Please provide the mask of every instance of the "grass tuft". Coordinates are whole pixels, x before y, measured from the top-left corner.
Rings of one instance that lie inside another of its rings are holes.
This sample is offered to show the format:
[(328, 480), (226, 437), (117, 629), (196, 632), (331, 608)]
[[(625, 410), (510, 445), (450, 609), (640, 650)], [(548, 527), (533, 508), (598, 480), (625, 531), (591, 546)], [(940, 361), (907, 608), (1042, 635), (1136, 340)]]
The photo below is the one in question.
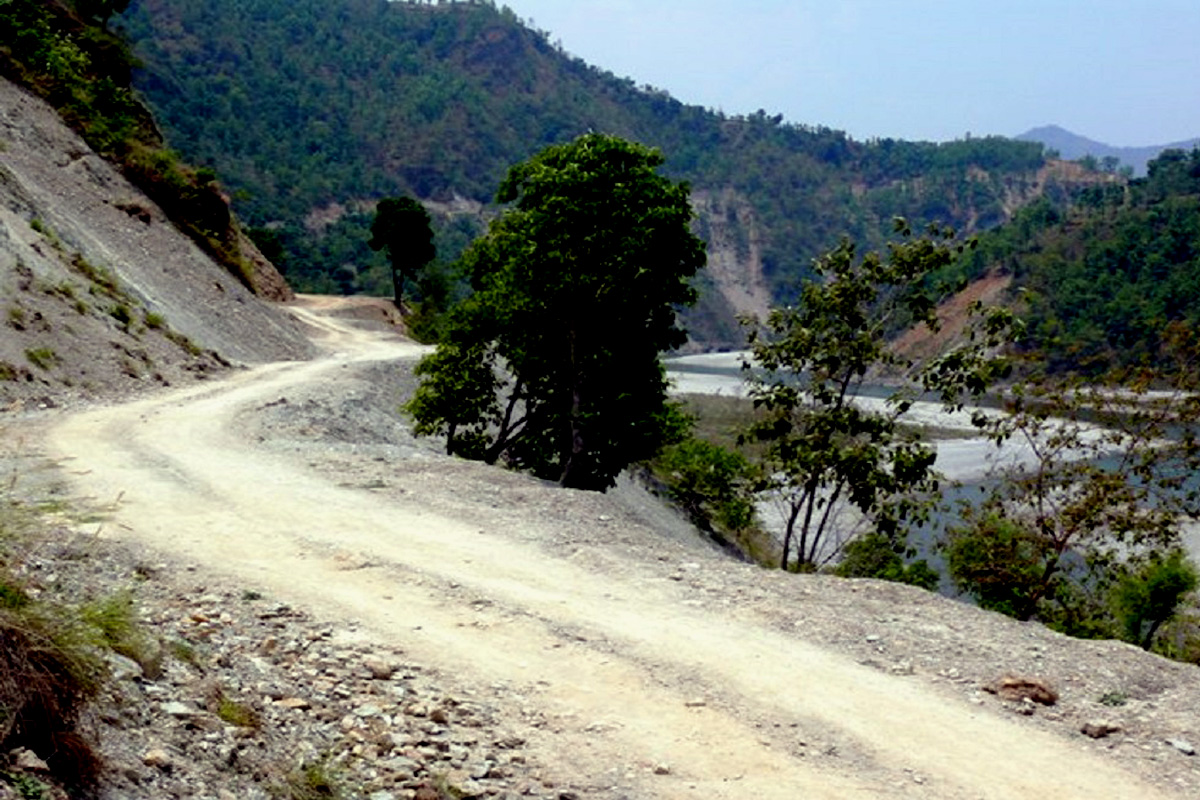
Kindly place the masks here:
[(270, 789), (271, 796), (276, 800), (339, 800), (347, 796), (332, 770), (326, 762), (320, 761), (301, 766), (289, 772)]
[(43, 370), (48, 371), (57, 365), (61, 360), (59, 356), (52, 349), (43, 347), (44, 348), (33, 348), (25, 350), (26, 359), (33, 365)]

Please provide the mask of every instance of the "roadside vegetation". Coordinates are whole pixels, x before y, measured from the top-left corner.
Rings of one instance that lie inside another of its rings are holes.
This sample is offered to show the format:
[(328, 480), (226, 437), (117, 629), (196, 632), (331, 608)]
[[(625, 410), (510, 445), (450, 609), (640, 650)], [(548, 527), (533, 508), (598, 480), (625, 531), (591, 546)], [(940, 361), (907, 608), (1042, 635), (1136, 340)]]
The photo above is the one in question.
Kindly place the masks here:
[[(100, 601), (87, 606), (72, 605), (45, 588), (26, 569), (26, 557), (47, 534), (36, 510), (12, 498), (7, 490), (0, 494), (0, 644), (0, 748), (7, 753), (23, 748), (46, 762), (53, 780), (80, 796), (89, 796), (96, 787), (102, 765), (94, 742), (80, 725), (85, 707), (100, 691), (108, 673), (102, 650), (115, 646), (127, 650), (136, 628), (129, 606), (119, 601)], [(25, 796), (44, 796), (28, 792), (47, 792), (41, 776), (19, 772), (0, 772), (0, 778)]]
[[(674, 313), (694, 297), (685, 287), (703, 256), (685, 231), (691, 208), (670, 182), (653, 174), (662, 157), (614, 137), (587, 135), (514, 167), (497, 198), (513, 204), (468, 251), (458, 266), (473, 291), (447, 312), (439, 348), (415, 368), (422, 382), (406, 408), (418, 434), (444, 436), (448, 453), (525, 470), (568, 487), (605, 490), (619, 471), (638, 462), (701, 532), (753, 561), (787, 570), (882, 578), (932, 589), (948, 585), (985, 608), (1041, 622), (1071, 635), (1117, 637), (1164, 652), (1187, 652), (1186, 634), (1172, 627), (1196, 586), (1196, 570), (1182, 549), (1182, 521), (1200, 515), (1200, 402), (1195, 396), (1197, 346), (1190, 327), (1178, 321), (1155, 352), (1155, 362), (1084, 378), (1043, 362), (1018, 308), (972, 304), (966, 329), (945, 351), (918, 362), (890, 346), (895, 333), (920, 326), (935, 334), (941, 328), (940, 303), (954, 292), (979, 245), (935, 224), (919, 235), (902, 219), (885, 251), (861, 251), (848, 237), (822, 257), (793, 291), (797, 302), (745, 323), (754, 369), (746, 368), (747, 399), (691, 400), (700, 417), (666, 400), (661, 354), (679, 342)], [(977, 498), (952, 508), (942, 490), (952, 483), (935, 468), (935, 449), (909, 415), (918, 399), (949, 412), (968, 411), (977, 436), (995, 443), (1001, 455)], [(388, 246), (404, 253), (407, 236), (426, 254), (431, 237), (425, 216)], [(857, 398), (865, 382), (883, 378), (895, 387), (880, 403), (865, 404)], [(644, 282), (644, 263), (656, 263), (656, 281)], [(391, 211), (383, 208), (376, 220), (382, 232)], [(422, 254), (409, 280), (419, 284)]]

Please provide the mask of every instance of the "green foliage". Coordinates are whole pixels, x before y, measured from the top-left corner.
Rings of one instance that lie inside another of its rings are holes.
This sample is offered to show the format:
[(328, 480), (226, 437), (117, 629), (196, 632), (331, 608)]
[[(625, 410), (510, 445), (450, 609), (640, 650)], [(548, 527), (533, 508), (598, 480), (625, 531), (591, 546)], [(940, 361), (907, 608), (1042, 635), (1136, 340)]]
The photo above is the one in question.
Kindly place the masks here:
[(1120, 707), (1126, 705), (1128, 698), (1127, 694), (1123, 692), (1114, 690), (1105, 693), (1097, 700), (1101, 704), (1110, 707)]
[(1174, 616), (1186, 595), (1195, 590), (1200, 579), (1195, 566), (1180, 549), (1164, 555), (1156, 553), (1148, 563), (1125, 577), (1116, 591), (1117, 608), (1127, 640), (1149, 650), (1160, 627)]
[[(1194, 392), (1194, 368), (1187, 364), (1163, 365), (1161, 370), (1114, 374), (1104, 381), (1037, 380), (1013, 386), (1006, 411), (989, 422), (989, 435), (1004, 448), (981, 503), (966, 512), (965, 524), (949, 531), (946, 544), (950, 573), (961, 590), (975, 597), (982, 605), (1022, 619), (1037, 619), (1072, 635), (1099, 636), (1125, 635), (1146, 647), (1192, 585), (1192, 570), (1173, 554), (1180, 546), (1180, 520), (1200, 513), (1200, 496), (1193, 477), (1200, 466), (1200, 400)], [(1168, 374), (1182, 376), (1172, 391), (1150, 390)]]
[(971, 278), (993, 268), (1013, 275), (1030, 322), (1023, 348), (1033, 357), (1046, 361), (1052, 371), (1099, 375), (1112, 368), (1160, 362), (1165, 331), (1172, 325), (1200, 326), (1200, 149), (1189, 153), (1168, 150), (1150, 164), (1148, 177), (1126, 183), (1113, 181), (1084, 191), (1070, 210), (1044, 201), (1021, 211), (1011, 223), (981, 237), (979, 249), (963, 271)]
[(322, 761), (302, 765), (286, 774), (283, 779), (271, 787), (270, 794), (276, 800), (336, 800), (348, 796), (331, 767)]
[[(952, 232), (933, 227), (928, 236), (914, 238), (904, 221), (896, 222), (901, 239), (889, 247), (886, 257), (872, 251), (859, 259), (855, 245), (846, 239), (814, 265), (818, 278), (803, 283), (797, 305), (774, 309), (761, 329), (749, 328), (754, 367), (747, 363), (750, 396), (763, 414), (751, 426), (745, 438), (763, 444), (764, 489), (779, 500), (785, 522), (781, 567), (787, 570), (793, 549), (800, 569), (813, 569), (835, 560), (851, 532), (842, 512), (861, 515), (873, 530), (893, 542), (904, 542), (908, 526), (924, 517), (938, 485), (933, 449), (900, 423), (911, 407), (916, 390), (912, 385), (900, 386), (878, 410), (855, 400), (856, 391), (867, 376), (881, 372), (904, 375), (914, 366), (891, 349), (885, 335), (898, 318), (937, 329), (936, 296), (927, 288), (926, 277), (948, 265), (963, 247), (954, 243)], [(988, 355), (1007, 337), (1012, 317), (994, 310), (983, 319), (978, 340), (921, 366), (914, 377), (917, 385), (936, 393), (949, 408), (961, 407), (964, 397), (980, 397), (995, 379), (1006, 374), (1006, 360)]]
[(971, 524), (952, 528), (947, 537), (946, 557), (949, 574), (959, 589), (974, 598), (980, 607), (1020, 619), (1029, 619), (1035, 614), (1040, 600), (1047, 594), (1053, 595), (1054, 582), (1042, 588), (1040, 584), (1047, 567), (1042, 549), (1033, 535), (1018, 524), (995, 514), (983, 514), (971, 519)]
[(379, 202), (371, 228), (371, 238), (368, 244), (373, 250), (385, 250), (391, 263), (395, 302), (399, 308), (403, 297), (403, 284), (406, 279), (415, 282), (420, 282), (423, 268), (436, 257), (430, 216), (424, 207), (411, 197), (385, 198)]
[(259, 728), (262, 724), (261, 715), (252, 707), (229, 697), (221, 690), (217, 696), (215, 712), (219, 719), (232, 726), (243, 728)]
[(100, 294), (116, 299), (122, 299), (123, 295), (121, 291), (115, 275), (112, 271), (103, 266), (93, 265), (79, 253), (75, 253), (71, 260), (71, 265), (74, 270), (90, 281), (89, 293)]
[(735, 539), (738, 533), (756, 525), (753, 491), (753, 471), (747, 459), (739, 453), (700, 439), (690, 437), (681, 442), (666, 448), (656, 462), (656, 473), (664, 479), (672, 498), (687, 512), (693, 523), (702, 530)]
[(588, 134), (567, 145), (552, 147), (512, 169), (498, 192), (498, 201), (513, 204), (467, 252), (462, 262), (475, 293), (455, 310), (445, 342), (417, 368), (424, 381), (408, 408), (420, 434), (446, 434), (448, 452), (492, 462), (501, 460), (572, 488), (606, 489), (625, 465), (650, 458), (681, 433), (681, 414), (666, 399), (667, 384), (659, 353), (682, 344), (686, 335), (676, 323), (675, 309), (696, 299), (688, 281), (704, 263), (704, 247), (687, 228), (692, 217), (687, 188), (656, 174), (663, 158), (658, 152), (609, 136)]
[(5, 772), (0, 772), (0, 779), (11, 785), (22, 800), (48, 800), (52, 797), (50, 788), (41, 781), (30, 775), (26, 774), (13, 775)]
[(53, 349), (44, 347), (39, 348), (31, 348), (25, 350), (25, 357), (31, 364), (45, 371), (48, 371), (59, 364), (61, 359)]
[(923, 560), (906, 563), (905, 553), (897, 552), (895, 544), (891, 539), (877, 533), (869, 533), (850, 540), (842, 550), (841, 559), (833, 571), (835, 575), (850, 578), (872, 578), (913, 585), (934, 592), (940, 583), (940, 575)]
[[(0, 572), (0, 586), (5, 587), (4, 603), (0, 605), (0, 690), (0, 744), (6, 752), (24, 746), (45, 757), (56, 779), (84, 793), (95, 787), (101, 763), (89, 744), (79, 733), (84, 706), (100, 690), (106, 672), (92, 645), (90, 627), (72, 610), (45, 597), (31, 598), (7, 565)], [(4, 553), (6, 563), (11, 554)]]
[(128, 331), (133, 323), (135, 318), (132, 309), (127, 305), (123, 303), (118, 303), (110, 308), (108, 311), (109, 316), (115, 320), (122, 329)]

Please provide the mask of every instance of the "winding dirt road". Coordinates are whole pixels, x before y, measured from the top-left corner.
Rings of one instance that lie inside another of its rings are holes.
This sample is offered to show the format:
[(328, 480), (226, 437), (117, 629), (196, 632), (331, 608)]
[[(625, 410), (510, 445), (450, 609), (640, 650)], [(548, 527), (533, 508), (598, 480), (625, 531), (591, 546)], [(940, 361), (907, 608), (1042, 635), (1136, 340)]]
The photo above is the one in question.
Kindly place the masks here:
[[(492, 685), (527, 687), (527, 703), (538, 707), (550, 722), (528, 732), (534, 755), (558, 774), (595, 788), (589, 796), (663, 798), (1140, 798), (1168, 797), (1080, 745), (911, 679), (873, 669), (720, 605), (685, 601), (679, 582), (667, 579), (678, 564), (621, 561), (637, 558), (614, 546), (602, 560), (564, 558), (529, 540), (443, 513), (416, 492), (386, 494), (338, 485), (287, 454), (269, 450), (240, 432), (237, 417), (298, 388), (331, 381), (349, 365), (416, 357), (423, 348), (385, 334), (362, 331), (309, 307), (295, 312), (312, 325), (327, 354), (314, 361), (264, 365), (213, 383), (70, 416), (52, 431), (49, 441), (82, 493), (115, 503), (109, 530), (335, 620), (356, 621), (367, 636), (398, 644), (413, 657), (484, 691)], [(816, 735), (838, 744), (839, 758), (809, 754), (803, 740)], [(555, 519), (530, 519), (529, 526), (554, 526)]]

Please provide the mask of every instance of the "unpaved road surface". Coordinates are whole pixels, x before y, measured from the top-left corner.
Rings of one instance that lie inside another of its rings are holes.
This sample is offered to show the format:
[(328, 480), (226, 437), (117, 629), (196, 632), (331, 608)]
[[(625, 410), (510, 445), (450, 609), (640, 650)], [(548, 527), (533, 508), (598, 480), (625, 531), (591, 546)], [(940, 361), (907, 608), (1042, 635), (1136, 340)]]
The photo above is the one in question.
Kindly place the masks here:
[[(511, 714), (546, 771), (581, 796), (613, 798), (1148, 798), (1194, 796), (1193, 769), (1168, 760), (1179, 754), (1138, 739), (1121, 758), (1075, 733), (1070, 712), (1051, 718), (1017, 716), (945, 667), (953, 657), (984, 670), (1031, 663), (1028, 654), (979, 647), (990, 667), (974, 662), (970, 640), (946, 646), (951, 631), (978, 625), (1013, 636), (1007, 650), (1032, 642), (1038, 659), (1063, 640), (913, 590), (839, 581), (839, 592), (862, 591), (869, 618), (840, 620), (818, 601), (823, 580), (780, 575), (735, 563), (702, 545), (656, 536), (647, 516), (602, 496), (561, 491), (518, 475), (442, 458), (419, 448), (401, 463), (324, 461), (310, 450), (273, 446), (253, 419), (315, 396), (335, 396), (344, 377), (391, 362), (410, 365), (423, 349), (390, 334), (359, 329), (312, 306), (297, 309), (327, 353), (316, 361), (269, 364), (204, 385), (71, 415), (52, 430), (49, 443), (81, 492), (113, 507), (107, 532), (295, 604), (389, 644), (483, 692), (502, 686), (515, 701)], [(898, 670), (887, 640), (908, 641), (908, 660)], [(805, 598), (813, 598), (812, 636), (807, 633)], [(1093, 685), (1074, 693), (1082, 705)]]

